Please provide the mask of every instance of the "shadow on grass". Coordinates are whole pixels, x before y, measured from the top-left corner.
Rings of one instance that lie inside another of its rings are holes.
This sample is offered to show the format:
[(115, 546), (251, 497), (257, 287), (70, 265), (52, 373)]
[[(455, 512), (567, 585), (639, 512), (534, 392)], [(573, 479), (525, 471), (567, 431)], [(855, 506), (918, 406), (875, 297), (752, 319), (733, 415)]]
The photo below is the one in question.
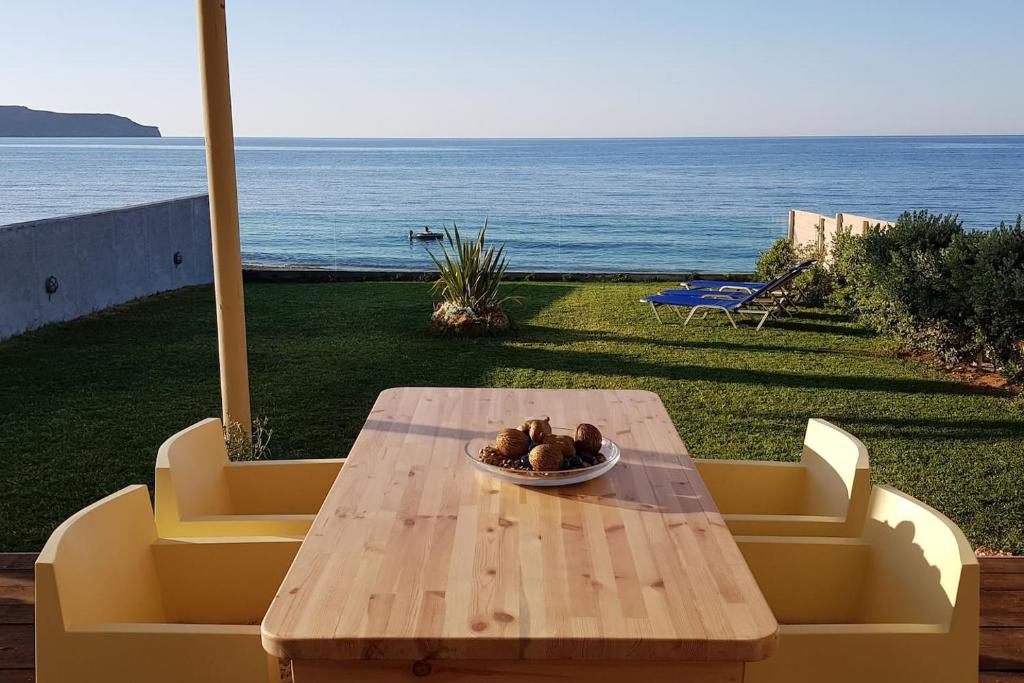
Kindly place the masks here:
[(980, 419), (973, 418), (951, 419), (869, 417), (846, 415), (824, 415), (824, 419), (841, 424), (849, 424), (868, 425), (858, 427), (858, 433), (864, 438), (883, 435), (890, 438), (903, 439), (909, 438), (934, 441), (958, 440), (980, 442), (987, 442), (1008, 439), (1024, 439), (1024, 421)]
[(587, 351), (577, 351), (506, 347), (501, 353), (501, 362), (503, 366), (540, 371), (559, 371), (573, 373), (642, 378), (657, 378), (676, 381), (701, 381), (730, 384), (759, 385), (767, 388), (780, 387), (802, 389), (848, 390), (874, 392), (915, 394), (1000, 395), (994, 391), (956, 382), (924, 379), (903, 379), (873, 376), (822, 374), (808, 374), (712, 366), (654, 363), (632, 355)]
[(818, 346), (808, 346), (792, 344), (770, 344), (762, 343), (759, 337), (752, 338), (747, 342), (738, 342), (715, 339), (666, 339), (638, 333), (634, 336), (589, 330), (568, 330), (560, 328), (537, 325), (526, 325), (522, 327), (523, 334), (522, 341), (542, 343), (558, 346), (568, 346), (578, 343), (598, 342), (631, 345), (639, 344), (677, 349), (733, 351), (743, 353), (769, 353), (820, 354), (865, 357), (878, 357), (869, 351), (839, 350)]

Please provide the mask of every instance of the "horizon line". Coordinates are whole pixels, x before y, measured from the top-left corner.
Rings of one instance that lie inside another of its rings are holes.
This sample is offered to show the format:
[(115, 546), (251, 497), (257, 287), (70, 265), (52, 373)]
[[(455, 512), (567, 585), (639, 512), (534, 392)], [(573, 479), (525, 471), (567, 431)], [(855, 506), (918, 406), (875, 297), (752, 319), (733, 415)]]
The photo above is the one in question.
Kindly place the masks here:
[[(256, 135), (236, 134), (234, 138), (277, 139), (344, 140), (549, 140), (554, 141), (577, 140), (695, 140), (722, 139), (823, 139), (846, 138), (938, 138), (961, 137), (1024, 137), (1024, 132), (1018, 133), (894, 133), (872, 134), (803, 134), (781, 135), (712, 135), (646, 136), (335, 136), (313, 135)], [(162, 139), (181, 138), (203, 138), (204, 134), (178, 135), (162, 135)]]

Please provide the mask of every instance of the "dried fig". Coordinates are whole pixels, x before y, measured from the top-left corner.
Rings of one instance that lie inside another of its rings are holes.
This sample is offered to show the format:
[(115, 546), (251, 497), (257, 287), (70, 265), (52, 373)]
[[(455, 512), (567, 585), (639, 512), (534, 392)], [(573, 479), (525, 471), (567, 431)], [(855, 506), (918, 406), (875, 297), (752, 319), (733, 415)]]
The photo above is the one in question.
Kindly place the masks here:
[(549, 417), (528, 420), (520, 425), (520, 429), (524, 432), (528, 434), (529, 438), (536, 444), (540, 444), (545, 442), (548, 436), (552, 434)]

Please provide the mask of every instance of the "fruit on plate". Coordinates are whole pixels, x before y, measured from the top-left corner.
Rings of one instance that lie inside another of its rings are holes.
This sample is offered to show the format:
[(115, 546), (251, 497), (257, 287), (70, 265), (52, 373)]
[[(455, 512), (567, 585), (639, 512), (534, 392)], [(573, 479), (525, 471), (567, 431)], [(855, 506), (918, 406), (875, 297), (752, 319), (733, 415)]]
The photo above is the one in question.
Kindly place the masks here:
[(529, 453), (529, 461), (533, 470), (538, 471), (556, 471), (562, 469), (565, 458), (561, 447), (555, 444), (541, 444), (534, 447)]
[(550, 425), (550, 418), (545, 417), (543, 418), (527, 420), (520, 425), (519, 429), (525, 433), (534, 444), (540, 444), (545, 442), (547, 437), (552, 434), (552, 429)]
[(601, 449), (603, 440), (603, 436), (598, 428), (591, 424), (585, 423), (581, 423), (576, 428), (575, 435), (576, 449), (583, 452), (598, 453)]
[(496, 448), (492, 445), (486, 445), (479, 450), (479, 460), (487, 464), (502, 467), (511, 467), (517, 462), (517, 458), (510, 458)]
[(518, 428), (505, 428), (498, 433), (493, 444), (486, 444), (479, 450), (478, 459), (486, 464), (511, 470), (549, 472), (582, 469), (595, 466), (606, 461), (606, 457), (600, 452), (603, 442), (600, 430), (593, 425), (586, 423), (579, 424), (572, 434), (554, 434), (548, 417), (523, 421)]
[(558, 446), (561, 450), (564, 458), (568, 459), (576, 455), (575, 443), (572, 437), (567, 435), (549, 435), (544, 443)]
[(530, 439), (522, 430), (508, 428), (499, 432), (495, 441), (495, 448), (508, 458), (512, 459), (521, 457), (529, 451), (530, 445)]

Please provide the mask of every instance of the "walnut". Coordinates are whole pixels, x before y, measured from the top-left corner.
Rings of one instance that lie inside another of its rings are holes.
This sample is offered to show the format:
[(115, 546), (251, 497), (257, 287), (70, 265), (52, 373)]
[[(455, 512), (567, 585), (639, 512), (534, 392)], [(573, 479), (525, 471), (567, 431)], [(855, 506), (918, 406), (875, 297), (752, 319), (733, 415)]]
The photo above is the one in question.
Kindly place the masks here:
[(561, 448), (554, 444), (541, 444), (533, 448), (529, 453), (529, 458), (532, 468), (537, 471), (556, 471), (561, 469), (564, 461), (564, 457)]
[(576, 455), (576, 450), (575, 443), (572, 437), (565, 435), (549, 435), (544, 443), (549, 444), (557, 445), (561, 450), (564, 458), (568, 458)]
[(575, 434), (575, 439), (577, 446), (582, 445), (583, 450), (587, 452), (597, 453), (601, 450), (603, 438), (599, 429), (592, 424), (582, 423), (577, 426)]
[(529, 438), (521, 431), (517, 429), (503, 429), (497, 436), (495, 443), (495, 448), (508, 458), (518, 458), (527, 453), (529, 446)]
[(497, 466), (506, 467), (511, 460), (495, 447), (490, 445), (486, 445), (479, 450), (479, 460), (487, 464)]

